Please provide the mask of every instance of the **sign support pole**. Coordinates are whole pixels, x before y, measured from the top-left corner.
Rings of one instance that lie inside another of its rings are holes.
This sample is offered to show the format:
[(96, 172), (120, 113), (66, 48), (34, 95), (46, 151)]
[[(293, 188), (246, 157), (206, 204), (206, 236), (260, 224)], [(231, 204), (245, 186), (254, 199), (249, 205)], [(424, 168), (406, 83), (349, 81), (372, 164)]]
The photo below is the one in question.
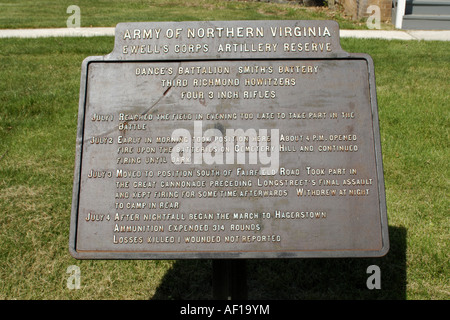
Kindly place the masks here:
[(247, 283), (246, 260), (236, 259), (237, 260), (227, 259), (213, 259), (213, 297), (217, 300), (247, 300)]

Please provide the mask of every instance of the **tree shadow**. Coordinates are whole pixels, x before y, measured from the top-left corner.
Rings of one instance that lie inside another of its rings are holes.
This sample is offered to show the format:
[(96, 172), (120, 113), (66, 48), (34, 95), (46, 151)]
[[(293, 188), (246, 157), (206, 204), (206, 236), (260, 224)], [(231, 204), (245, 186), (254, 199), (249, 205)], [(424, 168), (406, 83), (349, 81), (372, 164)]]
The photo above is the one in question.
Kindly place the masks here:
[[(310, 259), (263, 259), (247, 260), (246, 266), (248, 295), (248, 300), (348, 300), (401, 300), (406, 299), (406, 229), (401, 227), (389, 227), (390, 243), (390, 249), (386, 256), (379, 258), (332, 258)], [(172, 269), (166, 273), (152, 300), (213, 300), (213, 276), (211, 260), (177, 260)], [(381, 289), (369, 289), (366, 283), (372, 272), (368, 273), (367, 268), (372, 265), (380, 267), (381, 277)]]

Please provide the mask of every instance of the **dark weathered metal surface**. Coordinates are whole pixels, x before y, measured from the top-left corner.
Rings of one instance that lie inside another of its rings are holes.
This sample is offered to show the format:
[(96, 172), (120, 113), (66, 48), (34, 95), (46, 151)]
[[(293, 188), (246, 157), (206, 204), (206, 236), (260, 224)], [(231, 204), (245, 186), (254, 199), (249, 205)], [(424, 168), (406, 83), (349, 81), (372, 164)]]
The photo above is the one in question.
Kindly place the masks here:
[[(373, 63), (369, 55), (346, 53), (340, 49), (337, 24), (325, 21), (234, 21), (228, 22), (143, 23), (117, 25), (115, 50), (109, 56), (88, 58), (83, 62), (70, 246), (73, 257), (89, 259), (256, 258), (382, 256), (389, 248)], [(180, 45), (185, 45), (187, 52), (182, 52)]]

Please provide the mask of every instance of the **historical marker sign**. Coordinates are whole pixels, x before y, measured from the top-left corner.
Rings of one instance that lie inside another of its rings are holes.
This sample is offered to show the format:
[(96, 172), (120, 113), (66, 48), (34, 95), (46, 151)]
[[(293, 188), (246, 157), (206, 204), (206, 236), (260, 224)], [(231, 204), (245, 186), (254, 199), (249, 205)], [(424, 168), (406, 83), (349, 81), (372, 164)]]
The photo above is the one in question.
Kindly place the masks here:
[(85, 259), (275, 258), (306, 257), (364, 257), (385, 255), (389, 246), (384, 187), (373, 63), (369, 55), (347, 53), (340, 48), (338, 24), (332, 21), (231, 21), (227, 22), (125, 23), (117, 25), (114, 51), (107, 56), (86, 58), (82, 66), (78, 131), (70, 242), (73, 257)]

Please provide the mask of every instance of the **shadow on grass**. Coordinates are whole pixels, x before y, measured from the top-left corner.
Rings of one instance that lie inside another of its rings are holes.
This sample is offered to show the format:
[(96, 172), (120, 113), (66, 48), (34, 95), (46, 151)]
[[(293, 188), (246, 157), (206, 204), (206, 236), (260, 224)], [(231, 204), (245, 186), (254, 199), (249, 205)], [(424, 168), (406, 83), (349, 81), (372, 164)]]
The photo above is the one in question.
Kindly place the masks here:
[[(263, 259), (247, 260), (247, 276), (248, 300), (329, 300), (362, 299), (373, 300), (380, 299), (399, 300), (406, 299), (406, 228), (389, 227), (390, 241), (390, 250), (386, 256), (379, 258), (296, 259)], [(151, 300), (213, 300), (213, 276), (211, 260), (178, 260), (167, 274)], [(371, 265), (377, 265), (381, 272), (381, 289), (368, 289), (366, 283), (368, 278), (373, 273), (367, 273), (367, 268)]]

